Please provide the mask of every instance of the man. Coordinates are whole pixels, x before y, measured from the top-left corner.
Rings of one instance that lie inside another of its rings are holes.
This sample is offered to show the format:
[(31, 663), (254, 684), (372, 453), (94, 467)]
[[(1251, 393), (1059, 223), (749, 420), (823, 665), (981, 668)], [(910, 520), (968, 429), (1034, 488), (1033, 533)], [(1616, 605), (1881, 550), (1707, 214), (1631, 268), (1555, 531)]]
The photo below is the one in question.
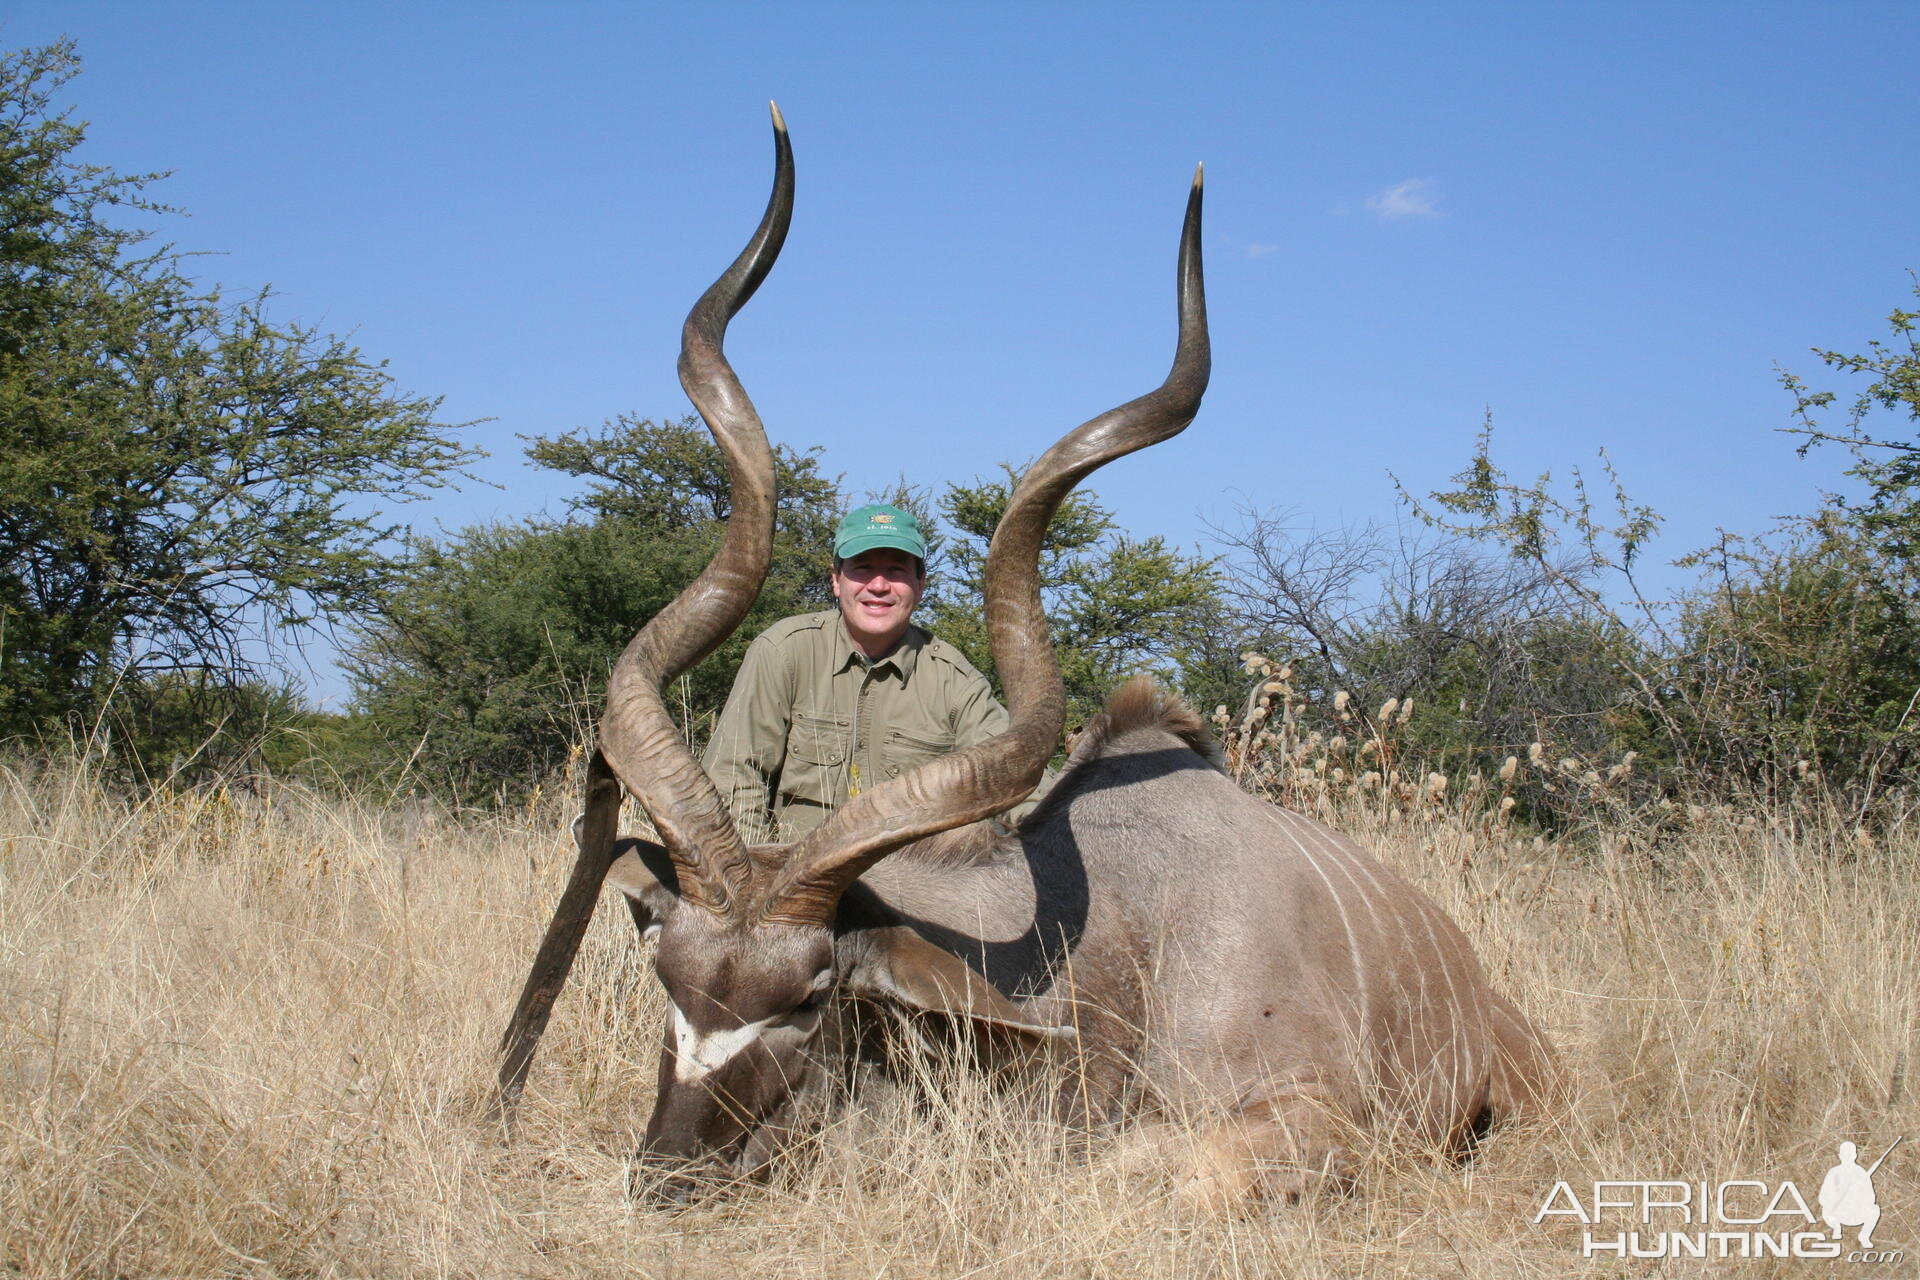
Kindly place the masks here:
[(1003, 731), (1010, 719), (983, 676), (954, 648), (910, 622), (926, 586), (925, 544), (915, 516), (899, 507), (876, 503), (855, 509), (837, 526), (831, 582), (836, 608), (787, 619), (768, 628), (750, 646), (703, 761), (748, 841), (793, 840), (811, 830), (848, 799), (936, 757), (974, 745)]

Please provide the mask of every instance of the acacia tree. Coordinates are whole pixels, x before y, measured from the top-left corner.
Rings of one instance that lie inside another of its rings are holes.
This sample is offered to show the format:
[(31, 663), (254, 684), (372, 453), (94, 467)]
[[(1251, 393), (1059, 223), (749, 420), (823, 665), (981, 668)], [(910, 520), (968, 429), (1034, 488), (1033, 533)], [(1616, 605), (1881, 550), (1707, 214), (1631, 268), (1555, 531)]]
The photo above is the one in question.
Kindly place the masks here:
[[(448, 539), (416, 540), (405, 570), (404, 583), (360, 629), (347, 661), (357, 692), (359, 734), (368, 757), (394, 781), (405, 775), (465, 803), (525, 794), (591, 738), (612, 664), (638, 628), (701, 571), (718, 546), (732, 502), (723, 456), (697, 417), (661, 422), (622, 416), (600, 428), (529, 440), (530, 459), (588, 482), (564, 519), (469, 528)], [(747, 619), (714, 654), (687, 673), (675, 691), (685, 730), (697, 740), (718, 713), (749, 640), (772, 621), (822, 604), (839, 490), (818, 472), (815, 455), (775, 446), (776, 529), (769, 577)]]
[(1460, 537), (1367, 526), (1329, 531), (1296, 529), (1286, 513), (1247, 508), (1234, 528), (1213, 528), (1233, 570), (1229, 595), (1243, 645), (1295, 668), (1291, 679), (1329, 732), (1338, 731), (1330, 708), (1344, 690), (1360, 720), (1389, 700), (1417, 705), (1396, 736), (1402, 745), (1430, 753), (1432, 767), (1458, 772), (1493, 765), (1546, 736), (1564, 750), (1603, 755), (1646, 744), (1621, 738), (1625, 697), (1616, 664), (1635, 647), (1630, 633), (1556, 585), (1582, 569), (1562, 556), (1550, 573), (1528, 560), (1489, 552)]
[[(1836, 508), (1849, 514), (1865, 531), (1887, 540), (1889, 550), (1908, 563), (1920, 545), (1920, 312), (1894, 308), (1888, 319), (1889, 341), (1870, 341), (1866, 352), (1848, 353), (1814, 347), (1814, 353), (1832, 371), (1869, 379), (1847, 401), (1843, 425), (1828, 426), (1827, 414), (1842, 402), (1839, 392), (1812, 389), (1797, 374), (1782, 370), (1780, 380), (1794, 398), (1795, 426), (1785, 430), (1805, 437), (1800, 453), (1822, 443), (1839, 444), (1853, 451), (1858, 463), (1849, 472), (1867, 483), (1871, 497), (1860, 507), (1835, 498)], [(1876, 426), (1881, 414), (1904, 416), (1915, 438), (1901, 439)], [(1914, 295), (1920, 299), (1920, 277), (1915, 280)]]
[(53, 101), (79, 68), (71, 43), (0, 55), (0, 733), (39, 729), (163, 671), (242, 676), (253, 671), (254, 643), (289, 628), (339, 621), (373, 605), (391, 579), (394, 524), (381, 508), (449, 482), (472, 455), (438, 418), (439, 400), (401, 393), (384, 367), (340, 339), (268, 318), (263, 294), (235, 304), (189, 280), (173, 250), (147, 248), (145, 232), (112, 223), (116, 210), (163, 211), (144, 194), (159, 175), (124, 175), (79, 160), (85, 130)]

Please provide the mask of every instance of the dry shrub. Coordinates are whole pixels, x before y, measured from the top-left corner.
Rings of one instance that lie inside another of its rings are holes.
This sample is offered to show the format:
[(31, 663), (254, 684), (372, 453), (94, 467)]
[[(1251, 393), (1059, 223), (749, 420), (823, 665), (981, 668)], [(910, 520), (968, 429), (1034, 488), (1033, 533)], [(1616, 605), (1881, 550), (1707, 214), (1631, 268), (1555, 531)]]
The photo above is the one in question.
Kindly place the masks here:
[[(1438, 898), (1474, 938), (1496, 981), (1548, 1029), (1564, 1055), (1572, 1100), (1563, 1115), (1497, 1133), (1464, 1168), (1403, 1147), (1369, 1151), (1355, 1195), (1213, 1214), (1180, 1199), (1161, 1125), (1088, 1146), (1063, 1128), (1018, 1112), (977, 1075), (931, 1059), (917, 1088), (872, 1082), (772, 1184), (739, 1189), (673, 1215), (628, 1200), (625, 1164), (649, 1111), (663, 1006), (625, 912), (601, 912), (554, 1019), (511, 1139), (481, 1119), (495, 1043), (570, 859), (565, 804), (546, 802), (490, 823), (458, 822), (420, 805), (378, 810), (283, 789), (121, 798), (81, 766), (15, 767), (0, 773), (0, 1267), (13, 1276), (843, 1276), (1112, 1277), (1622, 1274), (1618, 1263), (1579, 1260), (1577, 1228), (1531, 1221), (1555, 1179), (1756, 1177), (1816, 1184), (1842, 1137), (1873, 1151), (1920, 1125), (1904, 1076), (1920, 1001), (1916, 842), (1861, 844), (1841, 830), (1770, 841), (1735, 817), (1703, 816), (1677, 848), (1631, 825), (1597, 832), (1588, 847), (1535, 846), (1448, 804), (1351, 805), (1339, 820)], [(1912, 1242), (1920, 1212), (1899, 1154), (1879, 1181), (1886, 1239)]]

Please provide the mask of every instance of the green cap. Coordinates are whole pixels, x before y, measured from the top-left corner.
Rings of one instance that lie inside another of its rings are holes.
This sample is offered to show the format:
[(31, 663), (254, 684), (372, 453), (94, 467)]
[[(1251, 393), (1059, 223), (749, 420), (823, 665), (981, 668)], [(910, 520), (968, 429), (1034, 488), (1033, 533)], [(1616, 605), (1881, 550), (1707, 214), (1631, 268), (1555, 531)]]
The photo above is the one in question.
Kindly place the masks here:
[(839, 559), (850, 559), (868, 551), (881, 548), (897, 549), (925, 561), (925, 543), (916, 517), (910, 512), (896, 506), (885, 504), (870, 504), (851, 511), (839, 524), (834, 543), (834, 554)]

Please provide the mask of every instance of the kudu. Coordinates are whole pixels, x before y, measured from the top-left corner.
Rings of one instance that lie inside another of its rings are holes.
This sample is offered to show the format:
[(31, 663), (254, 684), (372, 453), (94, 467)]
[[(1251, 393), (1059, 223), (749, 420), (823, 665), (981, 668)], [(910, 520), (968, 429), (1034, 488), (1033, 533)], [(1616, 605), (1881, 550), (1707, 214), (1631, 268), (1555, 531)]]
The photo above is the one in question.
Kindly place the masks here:
[[(577, 862), (504, 1040), (499, 1104), (509, 1110), (605, 879), (624, 890), (639, 928), (657, 938), (656, 971), (672, 1003), (642, 1160), (662, 1168), (661, 1194), (684, 1198), (704, 1170), (757, 1168), (785, 1141), (799, 1095), (828, 1076), (822, 1065), (861, 1050), (854, 1011), (877, 1004), (974, 1029), (973, 1042), (1069, 1058), (1074, 1113), (1090, 1125), (1153, 1108), (1209, 1116), (1200, 1169), (1235, 1191), (1276, 1170), (1283, 1190), (1344, 1169), (1351, 1126), (1389, 1123), (1458, 1150), (1486, 1122), (1523, 1106), (1547, 1071), (1548, 1051), (1513, 1005), (1492, 991), (1465, 937), (1433, 903), (1337, 832), (1248, 796), (1211, 761), (1206, 731), (1192, 713), (1142, 680), (1124, 685), (1079, 743), (1049, 796), (1014, 830), (989, 822), (1030, 793), (1061, 736), (1065, 699), (1042, 608), (1037, 559), (1050, 517), (1069, 490), (1103, 463), (1175, 435), (1194, 417), (1210, 371), (1201, 263), (1201, 178), (1196, 171), (1178, 252), (1178, 353), (1163, 385), (1065, 435), (1021, 479), (989, 548), (984, 595), (990, 642), (1012, 720), (1003, 734), (861, 793), (794, 846), (746, 845), (663, 705), (662, 687), (719, 645), (747, 613), (768, 567), (774, 508), (772, 456), (759, 419), (721, 351), (725, 327), (769, 271), (788, 229), (794, 183), (790, 144), (775, 108), (776, 177), (767, 212), (748, 246), (694, 307), (684, 327), (680, 379), (726, 456), (734, 499), (721, 550), (690, 588), (647, 623), (616, 663), (588, 777)], [(622, 785), (639, 800), (660, 838), (615, 840)]]

